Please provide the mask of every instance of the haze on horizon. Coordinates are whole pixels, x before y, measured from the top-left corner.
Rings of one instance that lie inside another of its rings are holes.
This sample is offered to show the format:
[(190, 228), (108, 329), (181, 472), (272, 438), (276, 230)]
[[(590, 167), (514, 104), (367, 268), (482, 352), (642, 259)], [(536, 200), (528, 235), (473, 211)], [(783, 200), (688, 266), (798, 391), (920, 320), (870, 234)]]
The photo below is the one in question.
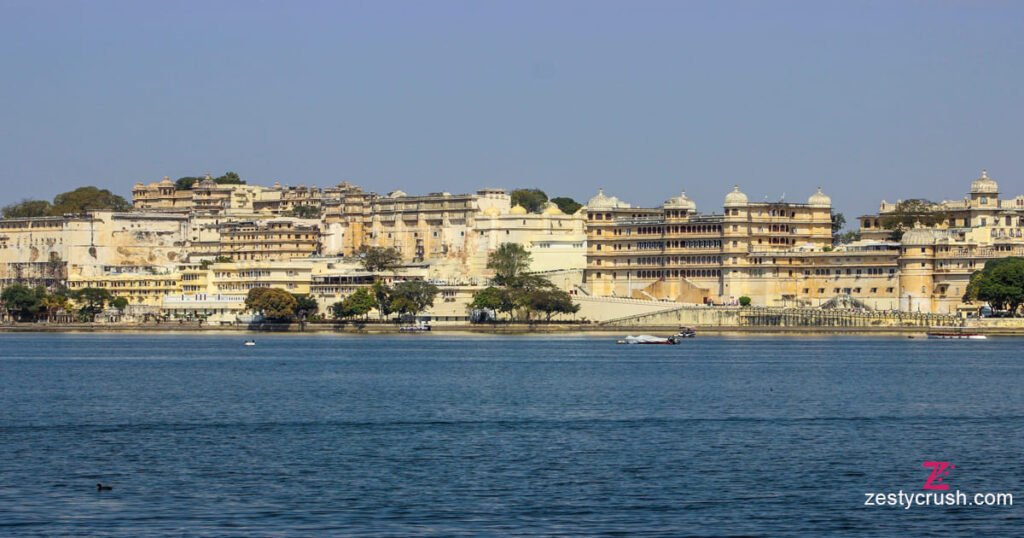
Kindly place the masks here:
[(233, 170), (253, 184), (331, 185), (346, 179), (373, 191), (470, 192), (485, 186), (536, 187), (585, 202), (598, 188), (636, 205), (655, 205), (684, 189), (703, 212), (720, 211), (723, 195), (736, 183), (753, 199), (805, 200), (820, 184), (847, 218), (876, 210), (880, 198), (960, 198), (983, 167), (1008, 195), (1024, 194), (1024, 163), (1019, 158), (1024, 46), (1024, 4), (1005, 2), (453, 2), (133, 2), (129, 1), (49, 2), (0, 0), (0, 111), (0, 206), (24, 198), (49, 198), (73, 187), (92, 184), (128, 196), (133, 182)]

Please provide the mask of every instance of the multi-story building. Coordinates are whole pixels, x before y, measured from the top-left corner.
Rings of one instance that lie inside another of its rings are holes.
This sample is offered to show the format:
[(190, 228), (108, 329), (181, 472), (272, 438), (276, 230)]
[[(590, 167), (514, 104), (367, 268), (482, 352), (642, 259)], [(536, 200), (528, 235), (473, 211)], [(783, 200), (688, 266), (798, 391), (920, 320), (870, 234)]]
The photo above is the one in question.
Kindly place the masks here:
[(725, 196), (722, 214), (698, 215), (695, 203), (683, 194), (668, 200), (660, 208), (635, 208), (601, 192), (585, 205), (588, 251), (587, 267), (584, 278), (592, 294), (676, 300), (684, 302), (730, 302), (752, 293), (762, 300), (783, 300), (763, 284), (767, 276), (775, 273), (767, 268), (790, 258), (783, 253), (821, 251), (831, 247), (831, 199), (819, 190), (804, 204), (785, 202), (751, 202), (737, 187)]
[(133, 208), (137, 210), (163, 212), (172, 212), (186, 214), (190, 213), (193, 207), (192, 192), (188, 190), (178, 190), (169, 177), (165, 176), (161, 181), (147, 184), (140, 182), (136, 183), (132, 190)]
[[(947, 200), (931, 204), (926, 211), (933, 214), (936, 221), (935, 228), (962, 229), (978, 227), (993, 227), (1018, 228), (1024, 225), (1024, 194), (1008, 199), (1000, 199), (998, 182), (988, 177), (987, 170), (982, 170), (980, 177), (972, 181), (967, 196), (958, 200)], [(860, 232), (863, 238), (884, 239), (892, 236), (894, 227), (901, 208), (901, 202), (891, 203), (882, 200), (878, 213), (859, 216)], [(904, 220), (911, 220), (912, 215)]]
[(186, 216), (149, 213), (117, 213), (106, 211), (93, 211), (85, 214), (59, 217), (0, 219), (0, 286), (16, 281), (50, 286), (62, 283), (70, 276), (88, 276), (104, 274), (105, 267), (119, 266), (140, 267), (163, 267), (180, 262), (187, 254), (186, 244), (188, 221)]
[[(972, 273), (983, 268), (989, 259), (1024, 255), (1024, 195), (1000, 200), (999, 185), (983, 170), (980, 177), (971, 182), (968, 195), (961, 200), (947, 200), (930, 205), (921, 219), (912, 223), (911, 228), (897, 232), (895, 236), (901, 236), (898, 272), (900, 276), (898, 306), (900, 310), (944, 313), (977, 308), (977, 305), (964, 305), (961, 301)], [(898, 219), (902, 204), (882, 201), (879, 214), (859, 216), (861, 236), (873, 238), (894, 236), (893, 228), (897, 220), (915, 220), (914, 216)], [(928, 227), (920, 221), (933, 222)]]
[(276, 218), (275, 219), (244, 221), (229, 221), (220, 225), (218, 256), (225, 256), (237, 261), (262, 260), (287, 260), (293, 258), (312, 256), (320, 251), (320, 229), (317, 221), (288, 218)]
[(207, 281), (207, 293), (232, 294), (246, 295), (251, 289), (265, 287), (282, 289), (295, 294), (306, 294), (310, 292), (311, 277), (314, 263), (310, 258), (306, 260), (215, 263), (209, 266), (209, 273)]
[(388, 247), (397, 249), (407, 261), (421, 261), (426, 259), (465, 256), (467, 234), (473, 227), (476, 217), (483, 211), (494, 208), (501, 212), (511, 211), (510, 196), (502, 189), (485, 189), (472, 194), (435, 193), (423, 196), (410, 196), (399, 190), (384, 196), (353, 190), (346, 191), (341, 199), (326, 206), (324, 219), (330, 239), (328, 253), (350, 256), (367, 247)]
[(97, 288), (107, 290), (113, 296), (126, 298), (130, 305), (159, 307), (162, 303), (164, 296), (174, 294), (181, 293), (181, 283), (179, 274), (170, 272), (161, 273), (145, 272), (119, 272), (90, 276), (82, 276), (74, 275), (68, 278), (67, 286), (70, 291), (78, 291), (85, 288)]

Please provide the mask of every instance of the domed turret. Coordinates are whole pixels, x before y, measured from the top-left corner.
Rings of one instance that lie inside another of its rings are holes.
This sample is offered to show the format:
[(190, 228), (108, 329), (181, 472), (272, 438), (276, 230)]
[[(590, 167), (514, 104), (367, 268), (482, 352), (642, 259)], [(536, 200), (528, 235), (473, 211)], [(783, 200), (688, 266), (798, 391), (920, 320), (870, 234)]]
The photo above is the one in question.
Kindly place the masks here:
[(159, 185), (163, 187), (166, 186), (173, 186), (174, 184), (169, 178), (168, 176), (164, 176), (162, 180), (160, 181)]
[(588, 208), (604, 208), (609, 206), (609, 198), (603, 194), (603, 189), (599, 189), (597, 194), (589, 200), (586, 204)]
[(406, 197), (407, 195), (408, 194), (403, 191), (399, 190), (396, 190), (391, 192), (386, 196), (389, 198), (397, 198)]
[(733, 191), (729, 192), (725, 197), (724, 204), (725, 207), (740, 206), (745, 206), (748, 202), (748, 198), (744, 193), (740, 191), (738, 185), (735, 185)]
[(502, 213), (499, 208), (495, 206), (491, 206), (483, 210), (483, 215), (490, 217), (498, 216)]
[(524, 207), (518, 204), (514, 206), (510, 209), (510, 214), (515, 215), (526, 215), (528, 212)]
[(599, 189), (598, 193), (587, 202), (586, 207), (589, 209), (601, 209), (624, 208), (630, 207), (629, 204), (622, 202), (617, 198), (613, 196), (611, 198), (603, 194), (603, 189)]
[(544, 215), (564, 215), (564, 214), (556, 203), (548, 202), (542, 213)]
[(684, 209), (696, 212), (696, 203), (690, 199), (686, 195), (684, 190), (680, 195), (669, 199), (664, 202), (663, 207), (675, 209)]
[(818, 187), (817, 191), (809, 197), (808, 201), (808, 205), (815, 207), (831, 207), (831, 198), (822, 192), (821, 187)]
[(998, 194), (998, 186), (997, 182), (989, 178), (987, 174), (987, 170), (982, 170), (980, 177), (972, 182), (970, 193), (973, 194)]

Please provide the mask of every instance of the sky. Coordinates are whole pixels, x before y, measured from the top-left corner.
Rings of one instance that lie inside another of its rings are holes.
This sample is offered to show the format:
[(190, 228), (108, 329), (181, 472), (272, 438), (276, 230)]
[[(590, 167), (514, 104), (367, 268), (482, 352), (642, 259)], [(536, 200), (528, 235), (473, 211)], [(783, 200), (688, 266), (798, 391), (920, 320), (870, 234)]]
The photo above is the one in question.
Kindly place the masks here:
[(960, 199), (984, 167), (1008, 195), (1024, 194), (1024, 159), (1019, 132), (1024, 125), (1024, 3), (975, 1), (717, 1), (327, 1), (0, 1), (0, 205), (26, 198), (47, 198), (80, 185), (95, 185), (128, 196), (133, 183), (232, 170), (256, 184), (329, 185), (348, 180), (376, 192), (471, 192), (483, 187), (532, 187), (585, 202), (599, 188), (637, 206), (653, 206), (685, 190), (703, 212), (721, 211), (723, 195), (736, 183), (753, 200), (804, 201), (819, 185), (848, 217), (876, 211), (880, 199)]

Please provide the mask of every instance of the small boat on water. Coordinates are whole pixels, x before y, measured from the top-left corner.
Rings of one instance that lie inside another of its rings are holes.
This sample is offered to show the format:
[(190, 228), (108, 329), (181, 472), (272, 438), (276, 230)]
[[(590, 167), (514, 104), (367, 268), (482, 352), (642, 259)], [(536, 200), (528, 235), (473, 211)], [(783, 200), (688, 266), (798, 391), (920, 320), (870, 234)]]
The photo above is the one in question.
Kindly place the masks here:
[(958, 332), (927, 332), (927, 339), (951, 339), (982, 340), (988, 339), (985, 335), (976, 333)]
[(645, 335), (632, 336), (630, 335), (615, 342), (619, 344), (658, 345), (672, 345), (680, 343), (675, 337), (668, 337), (668, 338)]
[(696, 332), (694, 328), (682, 326), (677, 334), (667, 337), (660, 337), (648, 335), (631, 336), (627, 336), (623, 339), (617, 340), (617, 344), (665, 345), (675, 345), (680, 343), (684, 338), (696, 338)]
[(256, 344), (254, 340), (246, 340), (243, 345), (246, 346), (255, 346)]
[(402, 332), (422, 332), (431, 331), (431, 327), (428, 322), (424, 321), (420, 321), (415, 324), (402, 326), (398, 329)]

